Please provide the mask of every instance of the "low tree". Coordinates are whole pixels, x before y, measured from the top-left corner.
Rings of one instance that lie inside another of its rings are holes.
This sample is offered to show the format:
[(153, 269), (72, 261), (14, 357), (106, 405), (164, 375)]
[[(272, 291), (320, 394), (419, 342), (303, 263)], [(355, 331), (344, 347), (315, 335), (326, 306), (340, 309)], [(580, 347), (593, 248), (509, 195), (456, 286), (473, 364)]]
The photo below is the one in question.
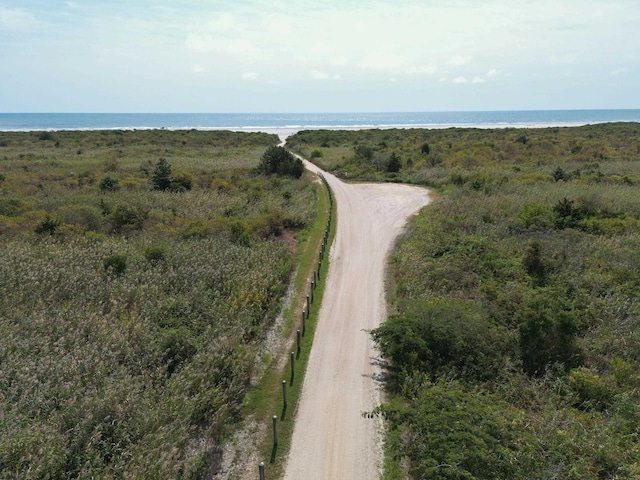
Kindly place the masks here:
[(400, 171), (401, 167), (401, 161), (397, 154), (393, 151), (392, 153), (388, 160), (387, 161), (385, 166), (388, 173), (396, 173)]
[(267, 149), (263, 155), (260, 163), (256, 170), (263, 175), (270, 175), (275, 174), (285, 176), (290, 176), (296, 178), (300, 178), (304, 171), (304, 165), (301, 160), (282, 147), (276, 146), (272, 146)]
[(565, 181), (565, 182), (569, 180), (569, 176), (559, 165), (552, 173), (555, 182), (562, 181), (560, 180)]
[(119, 190), (119, 182), (117, 178), (107, 175), (100, 181), (99, 186), (100, 191), (115, 191)]
[(160, 158), (158, 162), (155, 167), (152, 178), (153, 185), (155, 190), (159, 190), (164, 191), (170, 189), (172, 180), (172, 168), (168, 161), (164, 158)]

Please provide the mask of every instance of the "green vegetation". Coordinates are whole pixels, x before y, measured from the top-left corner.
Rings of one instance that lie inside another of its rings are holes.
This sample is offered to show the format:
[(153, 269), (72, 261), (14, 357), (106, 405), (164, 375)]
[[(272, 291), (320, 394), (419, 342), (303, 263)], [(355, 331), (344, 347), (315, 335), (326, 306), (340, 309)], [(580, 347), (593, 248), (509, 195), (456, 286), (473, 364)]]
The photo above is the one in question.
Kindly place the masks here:
[(271, 175), (276, 174), (282, 176), (290, 176), (294, 178), (298, 178), (304, 173), (304, 166), (301, 160), (282, 147), (278, 146), (274, 146), (267, 149), (263, 155), (257, 171), (265, 175)]
[[(0, 478), (208, 478), (220, 468), (222, 443), (240, 420), (245, 396), (264, 368), (255, 363), (263, 338), (280, 308), (280, 299), (291, 279), (297, 235), (303, 239), (316, 218), (318, 188), (306, 179), (253, 174), (265, 150), (279, 141), (275, 135), (187, 131), (104, 131), (100, 132), (2, 133), (0, 205), (0, 364)], [(159, 178), (161, 158), (170, 188), (155, 188)], [(178, 178), (181, 188), (171, 188)]]
[[(640, 209), (638, 190), (640, 182), (640, 124), (607, 124), (574, 128), (479, 130), (470, 129), (342, 132), (303, 132), (289, 140), (301, 152), (321, 147), (325, 156), (315, 160), (347, 178), (404, 181), (431, 186), (440, 192), (435, 201), (413, 220), (391, 260), (391, 318), (371, 334), (390, 363), (388, 401), (376, 411), (388, 420), (386, 478), (509, 479), (549, 478), (566, 479), (632, 479), (640, 477), (640, 333)], [(393, 151), (402, 160), (402, 169), (396, 175), (385, 171), (383, 162)]]
[[(520, 129), (509, 128), (492, 130), (463, 128), (439, 129), (401, 129), (346, 131), (316, 130), (299, 132), (287, 139), (287, 147), (314, 161), (322, 168), (344, 178), (364, 180), (389, 181), (420, 184), (438, 189), (465, 184), (480, 189), (488, 189), (517, 177), (520, 183), (529, 183), (561, 181), (586, 183), (593, 182), (621, 185), (638, 184), (640, 177), (631, 166), (638, 155), (637, 134), (638, 125), (634, 123), (594, 125), (574, 128)], [(397, 173), (386, 168), (392, 154), (397, 155), (401, 169)], [(315, 149), (322, 149), (322, 157), (310, 156)], [(503, 166), (496, 170), (495, 165)]]

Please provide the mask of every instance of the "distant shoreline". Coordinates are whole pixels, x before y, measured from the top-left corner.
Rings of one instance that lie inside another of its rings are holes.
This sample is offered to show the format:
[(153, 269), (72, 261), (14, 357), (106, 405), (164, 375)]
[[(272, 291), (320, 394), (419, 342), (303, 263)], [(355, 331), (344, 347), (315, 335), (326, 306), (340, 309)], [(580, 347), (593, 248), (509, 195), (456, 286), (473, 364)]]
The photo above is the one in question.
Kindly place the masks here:
[(0, 113), (0, 132), (49, 131), (143, 130), (218, 130), (274, 133), (282, 137), (303, 130), (347, 130), (407, 128), (432, 129), (457, 128), (532, 128), (569, 127), (593, 124), (619, 122), (640, 122), (640, 109), (622, 110), (575, 110), (432, 112), (328, 113), (279, 113), (265, 114), (257, 113), (235, 114), (174, 114), (60, 113)]

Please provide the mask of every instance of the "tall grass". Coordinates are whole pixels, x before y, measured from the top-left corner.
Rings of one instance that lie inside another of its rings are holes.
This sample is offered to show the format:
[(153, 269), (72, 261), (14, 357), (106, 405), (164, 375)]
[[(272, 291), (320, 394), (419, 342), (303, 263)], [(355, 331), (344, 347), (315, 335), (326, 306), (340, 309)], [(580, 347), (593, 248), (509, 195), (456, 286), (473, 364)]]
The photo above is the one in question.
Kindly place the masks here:
[[(293, 268), (295, 245), (292, 234), (309, 227), (316, 215), (316, 187), (306, 179), (291, 180), (254, 176), (247, 167), (259, 164), (256, 137), (224, 132), (123, 132), (55, 132), (60, 144), (43, 147), (42, 159), (29, 160), (35, 142), (34, 134), (1, 134), (9, 146), (0, 151), (0, 170), (5, 178), (0, 187), (0, 356), (0, 478), (208, 478), (221, 468), (221, 444), (239, 422), (242, 402), (255, 381), (255, 356), (278, 311)], [(191, 191), (176, 193), (152, 191), (148, 169), (140, 169), (141, 159), (174, 145), (186, 151), (171, 158), (170, 164), (201, 180)], [(101, 179), (105, 166), (126, 185), (117, 192), (103, 192), (88, 178)], [(117, 208), (144, 213), (139, 224), (114, 228)], [(47, 214), (60, 224), (53, 232), (38, 234), (34, 230)], [(121, 148), (128, 154), (113, 167), (108, 157), (120, 155)], [(204, 161), (202, 151), (213, 152), (221, 161)], [(250, 150), (256, 152), (238, 164), (231, 160)], [(277, 142), (277, 138), (260, 137), (259, 142)]]

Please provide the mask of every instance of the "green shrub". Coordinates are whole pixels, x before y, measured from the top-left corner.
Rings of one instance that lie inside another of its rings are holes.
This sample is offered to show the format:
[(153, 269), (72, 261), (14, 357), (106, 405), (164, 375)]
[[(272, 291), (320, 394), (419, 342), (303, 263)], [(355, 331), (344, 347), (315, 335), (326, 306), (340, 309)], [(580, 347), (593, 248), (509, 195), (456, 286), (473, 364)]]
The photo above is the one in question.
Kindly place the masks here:
[(485, 319), (477, 307), (471, 302), (435, 300), (426, 303), (412, 302), (410, 307), (401, 315), (392, 316), (382, 325), (372, 331), (373, 338), (385, 357), (391, 360), (395, 371), (404, 372), (424, 372), (434, 376), (450, 372), (478, 379), (490, 377), (496, 373), (496, 353), (508, 348), (504, 333)]
[(233, 243), (238, 245), (247, 246), (250, 244), (250, 240), (246, 225), (240, 221), (236, 221), (231, 224), (230, 230), (231, 234), (231, 239)]
[(171, 191), (180, 192), (191, 190), (193, 183), (193, 179), (191, 175), (185, 172), (181, 172), (172, 177), (169, 188)]
[(155, 264), (159, 263), (164, 261), (166, 257), (165, 249), (163, 247), (153, 246), (151, 247), (147, 247), (144, 252), (145, 259), (150, 263)]
[(304, 165), (301, 160), (282, 147), (276, 146), (267, 148), (256, 171), (265, 175), (270, 175), (275, 174), (285, 176), (290, 176), (294, 178), (300, 178), (304, 171)]
[(514, 227), (529, 230), (543, 230), (550, 229), (555, 227), (555, 220), (554, 213), (551, 207), (542, 204), (530, 202), (526, 202), (517, 213), (517, 219), (514, 223)]
[(106, 175), (99, 183), (99, 189), (102, 191), (118, 191), (120, 187), (119, 186), (119, 182), (117, 178)]
[(173, 374), (179, 366), (190, 359), (197, 352), (197, 348), (193, 344), (187, 328), (171, 329), (165, 332), (160, 348), (163, 353), (163, 361), (166, 366), (166, 369), (169, 376)]
[(124, 205), (117, 205), (111, 212), (108, 217), (113, 233), (121, 233), (130, 230), (141, 230), (149, 215), (149, 212), (140, 207), (131, 207)]
[(172, 168), (168, 161), (164, 158), (160, 158), (156, 164), (153, 173), (152, 178), (152, 182), (155, 190), (165, 191), (170, 189), (172, 180)]
[(536, 289), (526, 298), (518, 313), (521, 358), (524, 371), (529, 375), (540, 376), (544, 374), (549, 366), (557, 363), (568, 369), (581, 363), (581, 352), (577, 342), (578, 322), (576, 315), (558, 293), (551, 289)]
[(44, 131), (38, 134), (38, 139), (41, 141), (51, 141), (55, 139), (54, 135), (50, 132), (48, 131)]
[(579, 407), (586, 409), (593, 408), (603, 410), (610, 407), (617, 391), (613, 377), (599, 375), (587, 368), (581, 367), (570, 371), (567, 377), (568, 384), (576, 391), (579, 399)]
[(523, 265), (527, 273), (534, 278), (537, 284), (543, 284), (547, 268), (547, 266), (542, 254), (542, 245), (538, 240), (534, 239), (528, 243), (523, 260)]
[(11, 217), (16, 216), (20, 214), (30, 207), (22, 200), (15, 198), (0, 198), (0, 215)]
[(398, 402), (385, 405), (379, 411), (387, 420), (390, 429), (388, 441), (397, 458), (403, 460), (407, 474), (412, 478), (478, 480), (543, 478), (544, 459), (538, 454), (539, 441), (526, 429), (523, 416), (498, 397), (480, 392), (468, 391), (457, 382), (426, 384), (413, 399), (412, 408)]
[(57, 229), (60, 225), (60, 221), (52, 219), (48, 214), (43, 221), (35, 228), (35, 233), (40, 234), (46, 234), (53, 235)]
[(103, 260), (103, 266), (105, 271), (110, 274), (118, 276), (124, 274), (127, 268), (127, 256), (122, 254), (114, 254), (107, 257)]
[(392, 152), (392, 153), (387, 161), (385, 165), (386, 172), (391, 173), (396, 173), (400, 171), (402, 165), (399, 156), (394, 152)]
[(321, 148), (316, 148), (312, 150), (310, 154), (310, 158), (313, 159), (321, 158), (325, 155), (324, 154)]

